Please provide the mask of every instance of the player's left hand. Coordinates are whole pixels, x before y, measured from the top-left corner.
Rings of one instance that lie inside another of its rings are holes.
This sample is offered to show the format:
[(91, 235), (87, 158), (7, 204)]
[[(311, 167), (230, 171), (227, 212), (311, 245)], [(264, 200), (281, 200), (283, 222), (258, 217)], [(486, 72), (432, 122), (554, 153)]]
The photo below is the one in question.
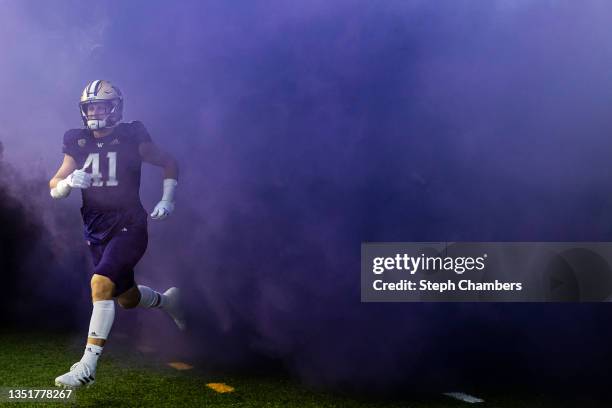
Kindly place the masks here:
[(174, 209), (174, 202), (167, 200), (161, 200), (155, 207), (153, 211), (150, 215), (154, 220), (160, 220), (165, 219), (168, 215), (172, 213)]

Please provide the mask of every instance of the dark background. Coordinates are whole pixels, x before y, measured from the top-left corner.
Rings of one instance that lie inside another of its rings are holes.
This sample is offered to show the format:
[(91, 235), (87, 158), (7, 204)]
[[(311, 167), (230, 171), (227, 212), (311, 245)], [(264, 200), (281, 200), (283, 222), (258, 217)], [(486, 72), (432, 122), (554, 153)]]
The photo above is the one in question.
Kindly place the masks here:
[[(608, 304), (361, 304), (359, 293), (359, 249), (362, 241), (610, 241), (612, 218), (611, 176), (609, 163), (612, 97), (612, 5), (598, 1), (413, 1), (207, 2), (115, 1), (15, 1), (0, 2), (0, 87), (2, 94), (0, 140), (4, 143), (0, 196), (0, 271), (3, 281), (0, 323), (16, 329), (85, 330), (89, 321), (88, 285), (90, 266), (80, 230), (78, 194), (54, 203), (45, 185), (61, 162), (61, 139), (65, 129), (82, 126), (76, 104), (86, 82), (101, 78), (113, 81), (125, 94), (125, 120), (143, 120), (156, 142), (177, 157), (182, 167), (175, 214), (163, 223), (150, 222), (150, 249), (137, 270), (138, 282), (160, 289), (175, 285), (184, 288), (192, 331), (182, 336), (158, 311), (119, 312), (112, 333), (128, 333), (136, 346), (144, 341), (169, 350), (175, 349), (207, 364), (240, 369), (263, 366), (283, 369), (305, 383), (325, 386), (392, 390), (414, 386), (422, 388), (476, 383), (596, 385), (604, 383), (610, 358), (611, 312)], [(161, 171), (144, 168), (142, 195), (146, 209), (151, 209), (161, 194)]]

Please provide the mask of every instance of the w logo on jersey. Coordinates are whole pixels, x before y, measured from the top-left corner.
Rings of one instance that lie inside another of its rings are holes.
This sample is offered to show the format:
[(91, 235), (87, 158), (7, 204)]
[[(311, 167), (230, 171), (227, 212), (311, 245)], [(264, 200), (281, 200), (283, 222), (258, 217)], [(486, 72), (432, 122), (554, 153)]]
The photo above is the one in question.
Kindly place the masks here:
[(102, 148), (104, 144), (105, 143), (99, 142), (101, 143), (97, 143), (97, 146), (100, 148)]

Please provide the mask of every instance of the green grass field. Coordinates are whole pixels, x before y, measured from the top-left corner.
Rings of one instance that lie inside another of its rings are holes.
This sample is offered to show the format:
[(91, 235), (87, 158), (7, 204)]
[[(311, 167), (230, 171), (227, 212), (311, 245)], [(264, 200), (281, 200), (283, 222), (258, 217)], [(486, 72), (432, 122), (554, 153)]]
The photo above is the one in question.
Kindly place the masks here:
[[(137, 407), (141, 406), (196, 407), (370, 407), (407, 408), (478, 407), (487, 408), (580, 406), (585, 407), (604, 406), (591, 401), (583, 401), (579, 405), (565, 404), (540, 396), (524, 398), (478, 395), (487, 401), (479, 404), (469, 404), (441, 395), (426, 395), (404, 400), (384, 401), (368, 398), (355, 398), (307, 389), (297, 383), (281, 378), (217, 375), (206, 374), (197, 368), (180, 370), (168, 366), (168, 362), (156, 357), (154, 353), (146, 353), (121, 349), (110, 349), (104, 356), (97, 373), (96, 383), (90, 388), (75, 391), (75, 400), (68, 403), (24, 402), (3, 404), (7, 406), (25, 407), (64, 406), (68, 405), (88, 407)], [(29, 388), (52, 388), (54, 377), (63, 373), (80, 357), (82, 348), (76, 341), (77, 337), (30, 334), (0, 333), (0, 387)], [(208, 383), (222, 383), (234, 388), (231, 392), (220, 393), (208, 387)]]

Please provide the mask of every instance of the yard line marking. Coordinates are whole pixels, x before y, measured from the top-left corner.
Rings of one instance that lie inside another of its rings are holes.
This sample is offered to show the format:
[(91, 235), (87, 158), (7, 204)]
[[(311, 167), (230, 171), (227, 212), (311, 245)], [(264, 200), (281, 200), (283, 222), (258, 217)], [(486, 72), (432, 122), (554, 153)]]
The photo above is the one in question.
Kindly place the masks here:
[(232, 387), (226, 384), (222, 383), (208, 383), (207, 386), (208, 387), (219, 393), (229, 393), (234, 391), (235, 389)]

